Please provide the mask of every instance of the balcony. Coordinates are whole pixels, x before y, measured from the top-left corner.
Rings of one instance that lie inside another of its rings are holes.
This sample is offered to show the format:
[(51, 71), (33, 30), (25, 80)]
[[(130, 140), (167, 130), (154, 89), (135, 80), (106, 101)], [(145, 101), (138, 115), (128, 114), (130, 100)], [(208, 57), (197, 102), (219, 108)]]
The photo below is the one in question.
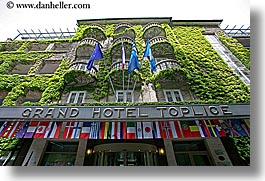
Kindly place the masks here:
[(176, 68), (181, 68), (181, 67), (176, 60), (172, 59), (158, 58), (155, 59), (157, 63), (156, 64), (157, 72), (158, 72), (165, 69), (173, 68), (178, 67)]
[(77, 60), (70, 64), (70, 70), (74, 69), (77, 70), (88, 71), (92, 74), (96, 74), (98, 72), (97, 65), (94, 64), (94, 65), (90, 71), (86, 69), (88, 68), (86, 68), (87, 66), (88, 60)]
[[(115, 62), (111, 65), (110, 70), (117, 69), (117, 70), (121, 70), (122, 68), (122, 62), (123, 61), (119, 60)], [(128, 69), (126, 68), (128, 68), (129, 60), (125, 60), (125, 63), (124, 68)]]

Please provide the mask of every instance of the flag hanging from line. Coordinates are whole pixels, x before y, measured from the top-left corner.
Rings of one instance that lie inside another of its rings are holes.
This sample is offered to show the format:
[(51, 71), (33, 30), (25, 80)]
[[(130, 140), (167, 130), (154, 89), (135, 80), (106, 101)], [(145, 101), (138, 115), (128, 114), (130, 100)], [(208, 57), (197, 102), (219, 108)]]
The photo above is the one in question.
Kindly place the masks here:
[(97, 43), (91, 56), (88, 62), (87, 67), (88, 70), (91, 70), (93, 66), (95, 60), (100, 59), (104, 58), (103, 57), (103, 55), (99, 45), (99, 43)]
[(144, 53), (143, 58), (148, 58), (150, 62), (150, 69), (152, 73), (156, 71), (155, 59), (154, 58), (152, 54), (150, 42), (148, 40), (146, 46)]
[(124, 71), (125, 63), (125, 51), (124, 44), (122, 41), (122, 71)]
[(140, 67), (138, 59), (137, 50), (135, 44), (136, 43), (133, 43), (132, 48), (130, 59), (128, 67), (128, 74), (130, 74), (133, 70), (137, 69), (139, 72), (140, 68)]

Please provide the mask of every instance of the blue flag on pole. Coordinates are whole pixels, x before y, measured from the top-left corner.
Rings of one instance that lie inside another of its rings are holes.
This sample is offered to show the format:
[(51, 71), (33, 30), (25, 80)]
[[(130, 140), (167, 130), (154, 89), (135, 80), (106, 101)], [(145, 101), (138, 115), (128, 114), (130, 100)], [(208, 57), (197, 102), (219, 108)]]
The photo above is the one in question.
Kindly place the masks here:
[(146, 46), (143, 57), (144, 59), (145, 57), (148, 58), (150, 61), (150, 68), (152, 73), (156, 71), (155, 59), (154, 58), (152, 54), (150, 42), (148, 41), (146, 45)]
[(94, 62), (94, 60), (101, 59), (103, 58), (103, 55), (99, 45), (99, 43), (97, 43), (93, 52), (88, 62), (87, 67), (88, 70), (91, 70), (93, 66)]
[(135, 44), (136, 43), (133, 43), (132, 48), (132, 50), (129, 63), (128, 66), (128, 74), (130, 74), (133, 70), (137, 69), (139, 72), (140, 68), (140, 67), (138, 59), (137, 50)]

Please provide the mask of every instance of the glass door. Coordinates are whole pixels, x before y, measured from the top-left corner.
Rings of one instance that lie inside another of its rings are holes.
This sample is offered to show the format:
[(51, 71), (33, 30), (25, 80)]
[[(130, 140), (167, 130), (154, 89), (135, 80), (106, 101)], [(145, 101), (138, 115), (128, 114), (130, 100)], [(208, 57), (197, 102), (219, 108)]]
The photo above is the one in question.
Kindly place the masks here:
[(94, 147), (94, 156), (95, 160), (94, 165), (99, 166), (153, 166), (157, 165), (156, 147), (153, 145), (146, 144), (132, 143), (114, 143), (112, 144), (105, 144)]

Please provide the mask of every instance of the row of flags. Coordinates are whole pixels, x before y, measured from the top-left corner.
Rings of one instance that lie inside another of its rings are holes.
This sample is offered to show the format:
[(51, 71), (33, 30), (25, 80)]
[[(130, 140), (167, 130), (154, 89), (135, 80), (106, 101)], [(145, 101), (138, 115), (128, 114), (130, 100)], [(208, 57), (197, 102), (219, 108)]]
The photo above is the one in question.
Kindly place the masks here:
[(0, 138), (53, 138), (74, 139), (148, 139), (171, 138), (181, 138), (204, 137), (223, 137), (230, 136), (234, 137), (243, 136), (250, 136), (250, 125), (248, 119), (234, 119), (232, 120), (200, 120), (178, 121), (165, 121), (143, 122), (102, 122), (89, 122), (69, 121), (63, 126), (63, 121), (33, 121), (29, 122), (21, 121), (4, 121), (0, 122)]
[[(129, 74), (136, 69), (136, 70), (140, 71), (140, 65), (139, 63), (137, 51), (135, 43), (133, 41), (132, 48), (132, 49), (128, 66), (128, 74)], [(98, 42), (95, 46), (95, 47), (88, 62), (87, 67), (88, 70), (91, 70), (93, 66), (95, 60), (101, 59), (103, 58), (103, 54), (100, 47), (99, 43)], [(147, 58), (150, 62), (150, 69), (153, 74), (156, 70), (155, 60), (152, 53), (151, 46), (149, 41), (147, 41), (146, 46), (144, 53), (143, 58)], [(122, 43), (122, 69), (124, 72), (125, 60), (125, 49), (123, 41)]]

